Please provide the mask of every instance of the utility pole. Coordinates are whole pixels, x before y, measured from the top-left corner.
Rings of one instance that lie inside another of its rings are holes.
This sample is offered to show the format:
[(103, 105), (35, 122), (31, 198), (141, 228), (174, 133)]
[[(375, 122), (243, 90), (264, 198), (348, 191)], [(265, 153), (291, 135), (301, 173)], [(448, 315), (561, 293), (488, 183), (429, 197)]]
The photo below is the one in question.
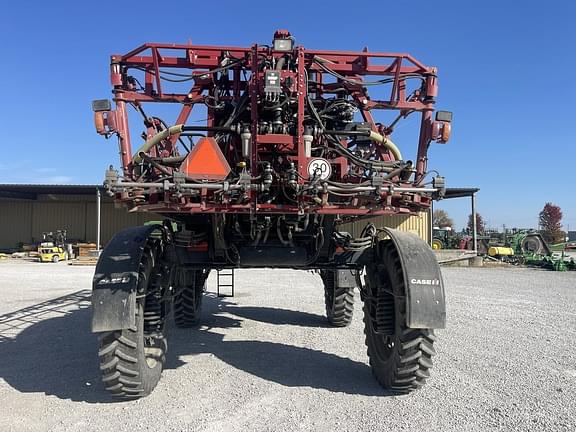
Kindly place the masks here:
[(97, 251), (98, 255), (100, 251), (101, 231), (101, 193), (99, 188), (97, 188), (96, 193), (96, 198), (97, 198), (96, 202), (97, 212), (97, 234), (96, 239), (97, 247)]
[(472, 193), (471, 197), (472, 217), (472, 224), (473, 230), (472, 234), (473, 248), (475, 254), (477, 255), (478, 251), (477, 244), (477, 229), (476, 208), (476, 202), (475, 193)]
[(432, 248), (433, 236), (433, 225), (434, 227), (433, 220), (434, 206), (434, 202), (432, 199), (429, 211), (429, 222), (428, 226), (429, 236), (429, 244)]

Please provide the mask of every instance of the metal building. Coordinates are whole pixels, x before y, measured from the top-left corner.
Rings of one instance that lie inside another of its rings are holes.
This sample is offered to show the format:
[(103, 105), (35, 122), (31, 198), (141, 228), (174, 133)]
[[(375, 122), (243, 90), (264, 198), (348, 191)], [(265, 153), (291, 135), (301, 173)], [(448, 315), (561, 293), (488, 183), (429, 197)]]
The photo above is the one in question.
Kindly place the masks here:
[[(27, 185), (5, 184), (0, 186), (0, 249), (16, 248), (23, 243), (33, 243), (41, 240), (43, 232), (65, 229), (69, 240), (96, 243), (97, 239), (97, 191), (99, 187), (95, 185)], [(101, 241), (104, 245), (116, 232), (126, 227), (142, 224), (148, 220), (159, 219), (158, 215), (142, 213), (129, 213), (123, 208), (116, 209), (111, 198), (102, 192), (101, 197)]]

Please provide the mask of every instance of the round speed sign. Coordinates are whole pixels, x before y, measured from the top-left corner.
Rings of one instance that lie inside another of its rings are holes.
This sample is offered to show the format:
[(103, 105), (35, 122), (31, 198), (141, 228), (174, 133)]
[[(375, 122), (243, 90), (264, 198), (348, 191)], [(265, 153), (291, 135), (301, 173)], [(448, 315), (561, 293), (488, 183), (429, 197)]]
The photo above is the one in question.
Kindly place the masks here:
[(330, 177), (332, 173), (332, 169), (330, 163), (326, 160), (322, 158), (316, 158), (309, 161), (308, 166), (308, 173), (310, 179), (315, 178), (320, 178), (320, 180), (326, 180)]

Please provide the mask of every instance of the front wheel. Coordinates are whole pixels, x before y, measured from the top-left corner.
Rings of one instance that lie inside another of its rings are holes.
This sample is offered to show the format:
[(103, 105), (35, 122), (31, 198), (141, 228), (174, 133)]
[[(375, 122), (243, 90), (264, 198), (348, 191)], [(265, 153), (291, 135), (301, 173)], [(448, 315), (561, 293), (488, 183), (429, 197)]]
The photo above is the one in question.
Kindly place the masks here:
[(373, 373), (380, 384), (386, 389), (398, 394), (406, 394), (423, 386), (429, 377), (432, 366), (432, 358), (435, 354), (433, 344), (436, 338), (432, 329), (409, 329), (406, 324), (406, 309), (405, 288), (401, 260), (392, 242), (384, 241), (379, 244), (381, 254), (379, 262), (367, 266), (366, 283), (364, 297), (364, 319), (367, 350)]
[(148, 395), (156, 386), (160, 378), (163, 368), (167, 346), (163, 332), (164, 308), (161, 300), (166, 270), (161, 260), (162, 248), (159, 240), (150, 239), (146, 244), (140, 266), (138, 278), (138, 294), (136, 307), (135, 326), (127, 329), (103, 333), (100, 337), (99, 357), (102, 379), (107, 390), (115, 397), (124, 398), (136, 398)]

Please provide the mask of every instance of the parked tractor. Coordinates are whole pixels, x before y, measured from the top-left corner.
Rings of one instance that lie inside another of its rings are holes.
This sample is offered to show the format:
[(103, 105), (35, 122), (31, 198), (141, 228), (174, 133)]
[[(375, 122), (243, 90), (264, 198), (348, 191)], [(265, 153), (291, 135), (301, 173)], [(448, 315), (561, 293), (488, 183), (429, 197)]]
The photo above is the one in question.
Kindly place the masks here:
[[(118, 233), (108, 244), (99, 258), (93, 282), (92, 329), (99, 334), (99, 356), (104, 385), (115, 397), (134, 398), (150, 394), (161, 376), (167, 347), (164, 329), (172, 314), (178, 327), (190, 328), (200, 324), (204, 286), (210, 271), (240, 268), (284, 268), (319, 271), (324, 287), (327, 320), (335, 327), (350, 325), (356, 288), (363, 303), (366, 342), (372, 370), (378, 382), (392, 393), (404, 394), (420, 388), (428, 379), (434, 353), (435, 329), (445, 327), (445, 299), (441, 271), (429, 246), (415, 235), (367, 223), (358, 238), (340, 228), (343, 223), (380, 215), (412, 215), (429, 209), (432, 200), (444, 196), (444, 177), (430, 177), (427, 152), (431, 142), (445, 143), (450, 137), (452, 113), (434, 109), (438, 91), (436, 68), (424, 65), (409, 54), (361, 51), (356, 52), (313, 50), (298, 46), (289, 31), (277, 30), (271, 44), (246, 47), (147, 43), (125, 54), (112, 55), (110, 69), (113, 99), (93, 101), (96, 131), (102, 135), (118, 137), (121, 169), (106, 171), (105, 188), (127, 210), (158, 213), (166, 219), (163, 223), (131, 228)], [(403, 155), (408, 143), (397, 145), (392, 140), (397, 125), (408, 116), (420, 116), (420, 129), (413, 162)], [(163, 118), (148, 108), (169, 102), (178, 108), (173, 118)], [(135, 128), (132, 115), (139, 116), (143, 130)], [(367, 91), (379, 86), (378, 99)]]
[[(431, 246), (433, 250), (449, 249), (456, 250), (456, 249), (474, 251), (474, 237), (465, 231), (460, 232), (456, 232), (450, 227), (433, 227), (433, 238)], [(476, 235), (476, 251), (480, 254), (485, 254), (488, 250), (488, 236), (480, 235)]]
[(433, 232), (432, 249), (436, 250), (447, 249), (458, 249), (460, 244), (461, 236), (454, 232), (454, 230), (450, 227), (434, 227)]

